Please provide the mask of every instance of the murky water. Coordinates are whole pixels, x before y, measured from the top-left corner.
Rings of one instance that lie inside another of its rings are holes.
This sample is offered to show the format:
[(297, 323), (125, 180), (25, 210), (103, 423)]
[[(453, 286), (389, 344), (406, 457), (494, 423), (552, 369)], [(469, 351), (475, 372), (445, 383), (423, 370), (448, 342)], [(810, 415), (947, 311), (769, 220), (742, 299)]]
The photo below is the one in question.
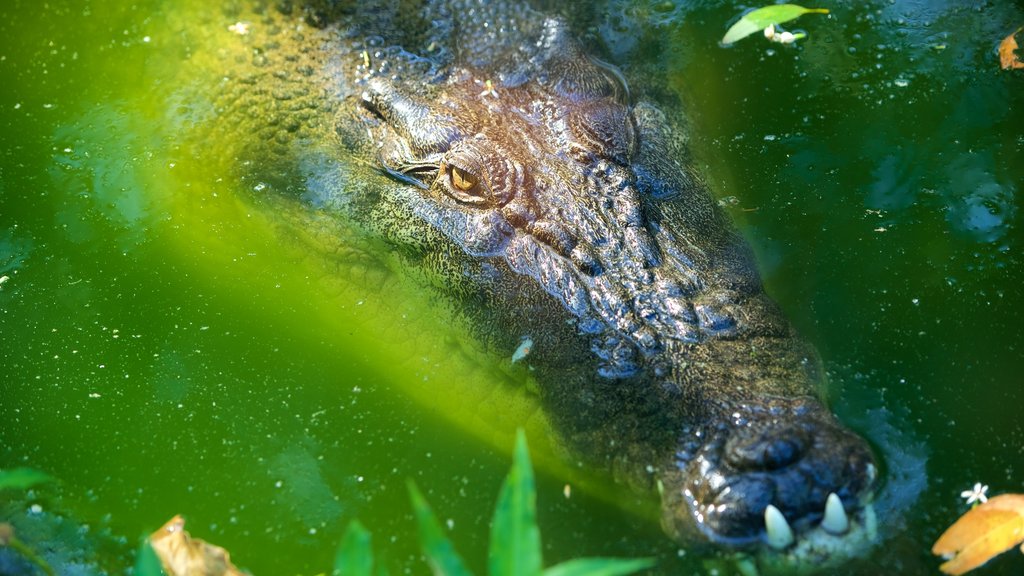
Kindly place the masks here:
[[(700, 571), (704, 560), (676, 550), (637, 504), (609, 505), (609, 486), (558, 464), (543, 440), (544, 423), (506, 365), (473, 354), (417, 285), (394, 270), (372, 238), (283, 200), (259, 200), (261, 167), (239, 171), (235, 139), (196, 141), (197, 129), (219, 113), (189, 95), (217, 89), (201, 83), (204, 51), (246, 51), (231, 12), (196, 2), (9, 2), (0, 8), (0, 277), (0, 467), (25, 465), (50, 472), (61, 482), (30, 495), (28, 516), (68, 515), (70, 523), (128, 544), (180, 511), (195, 534), (228, 548), (237, 562), (259, 574), (313, 574), (328, 570), (342, 530), (356, 516), (370, 528), (393, 573), (424, 573), (405, 492), (405, 478), (415, 478), (448, 526), (457, 546), (479, 572), (484, 567), (489, 517), (517, 424), (529, 426), (538, 458), (541, 517), (547, 563), (582, 555), (654, 555), (666, 573)], [(751, 38), (725, 49), (716, 42), (740, 7), (727, 3), (612, 3), (601, 34), (612, 40), (612, 56), (663, 60), (665, 81), (691, 104), (696, 149), (714, 189), (755, 246), (769, 289), (827, 360), (835, 409), (884, 453), (889, 479), (879, 505), (890, 511), (884, 544), (867, 564), (901, 573), (935, 573), (930, 544), (965, 507), (958, 493), (981, 480), (995, 493), (1024, 491), (1022, 243), (1019, 197), (1024, 180), (1024, 74), (998, 70), (997, 41), (1024, 22), (1024, 9), (1003, 3), (893, 1), (831, 6), (832, 14), (797, 21), (811, 36), (790, 48)], [(998, 575), (1024, 572), (1021, 554), (1011, 553), (981, 572)], [(295, 187), (330, 186), (331, 166), (313, 166)], [(114, 545), (101, 562), (117, 574), (132, 560)], [(466, 390), (466, 380), (494, 382), (493, 389)]]

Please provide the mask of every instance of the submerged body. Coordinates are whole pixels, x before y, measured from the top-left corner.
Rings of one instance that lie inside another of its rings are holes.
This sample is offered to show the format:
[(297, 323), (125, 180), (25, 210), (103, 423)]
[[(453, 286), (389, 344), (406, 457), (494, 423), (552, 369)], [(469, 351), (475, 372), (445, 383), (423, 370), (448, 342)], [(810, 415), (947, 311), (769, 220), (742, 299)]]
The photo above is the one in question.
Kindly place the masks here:
[(333, 122), (339, 155), (378, 167), (377, 180), (344, 202), (348, 212), (399, 250), (409, 265), (426, 271), (431, 283), (462, 316), (485, 348), (529, 366), (543, 407), (569, 457), (606, 470), (634, 486), (662, 492), (663, 526), (677, 540), (735, 547), (799, 548), (811, 532), (839, 543), (809, 546), (804, 554), (840, 547), (844, 536), (873, 520), (864, 510), (877, 475), (873, 455), (863, 440), (840, 425), (821, 402), (822, 375), (814, 348), (801, 341), (762, 288), (751, 253), (692, 168), (686, 147), (686, 123), (678, 102), (595, 56), (599, 47), (583, 44), (568, 21), (513, 4), (486, 5), (451, 1), (398, 9), (371, 5), (306, 7), (306, 14), (334, 38), (326, 52), (327, 97), (334, 100), (324, 118), (305, 122)]

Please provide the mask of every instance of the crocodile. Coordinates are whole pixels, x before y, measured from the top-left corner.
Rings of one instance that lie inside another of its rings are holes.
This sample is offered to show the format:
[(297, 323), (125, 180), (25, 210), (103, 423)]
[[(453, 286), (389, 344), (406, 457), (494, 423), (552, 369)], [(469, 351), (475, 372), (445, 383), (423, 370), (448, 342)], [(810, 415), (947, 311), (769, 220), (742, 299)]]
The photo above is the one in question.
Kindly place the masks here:
[[(798, 334), (763, 288), (751, 250), (696, 169), (688, 144), (689, 123), (678, 97), (646, 76), (615, 65), (580, 15), (547, 13), (521, 3), (446, 0), (424, 3), (281, 3), (280, 12), (305, 14), (307, 22), (328, 33), (323, 69), (338, 154), (375, 168), (374, 182), (340, 204), (398, 251), (410, 266), (429, 271), (431, 287), (465, 318), (480, 346), (528, 365), (540, 402), (569, 458), (609, 472), (629, 485), (661, 493), (663, 529), (681, 543), (724, 549), (780, 551), (802, 557), (833, 555), (856, 539), (871, 539), (875, 522), (870, 502), (878, 481), (876, 456), (864, 439), (841, 424), (825, 404), (825, 377), (817, 351)], [(282, 130), (283, 140), (301, 143), (303, 128)], [(293, 62), (299, 76), (320, 74)]]

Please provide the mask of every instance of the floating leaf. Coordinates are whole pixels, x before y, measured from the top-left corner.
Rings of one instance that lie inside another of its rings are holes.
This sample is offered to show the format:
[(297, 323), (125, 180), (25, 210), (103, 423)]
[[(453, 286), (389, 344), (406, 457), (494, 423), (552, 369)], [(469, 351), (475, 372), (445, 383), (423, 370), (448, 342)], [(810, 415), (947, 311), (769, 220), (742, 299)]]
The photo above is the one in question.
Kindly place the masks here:
[(465, 567), (464, 563), (450, 542), (445, 536), (437, 519), (424, 498), (413, 482), (409, 480), (408, 487), (414, 511), (418, 523), (420, 538), (426, 556), (434, 574), (438, 576), (470, 576), (470, 572)]
[(944, 532), (932, 548), (932, 553), (950, 559), (940, 566), (940, 570), (948, 574), (956, 575), (963, 574), (983, 564), (995, 556), (1004, 552), (1024, 541), (1024, 495), (1016, 494), (1005, 494), (992, 497), (988, 501), (969, 510)]
[(1015, 52), (1018, 48), (1018, 44), (1015, 37), (1024, 27), (1019, 28), (1002, 40), (999, 47), (999, 53), (1002, 70), (1024, 68), (1024, 63), (1016, 56)]
[(333, 575), (336, 576), (372, 576), (373, 558), (371, 543), (371, 534), (356, 520), (352, 520), (343, 537), (336, 554)]
[(193, 539), (184, 529), (185, 521), (180, 515), (174, 517), (149, 537), (149, 542), (162, 564), (167, 576), (190, 576), (200, 574), (206, 576), (244, 576), (231, 562), (229, 553), (223, 548), (207, 543), (200, 539)]
[(52, 477), (40, 471), (29, 468), (22, 467), (8, 470), (0, 470), (0, 490), (9, 489), (25, 490), (39, 484), (52, 481)]
[(582, 558), (563, 562), (544, 571), (543, 576), (622, 576), (653, 567), (655, 563), (650, 559), (591, 558)]
[(722, 44), (731, 44), (754, 33), (762, 31), (771, 24), (781, 24), (797, 18), (802, 15), (809, 13), (820, 13), (827, 14), (829, 10), (818, 8), (805, 8), (801, 6), (790, 4), (782, 4), (763, 7), (752, 11), (744, 15), (730, 28), (722, 39)]
[(500, 491), (492, 522), (489, 556), (489, 576), (539, 576), (542, 566), (539, 529), (536, 520), (536, 501), (534, 478), (523, 430), (518, 430), (512, 467)]

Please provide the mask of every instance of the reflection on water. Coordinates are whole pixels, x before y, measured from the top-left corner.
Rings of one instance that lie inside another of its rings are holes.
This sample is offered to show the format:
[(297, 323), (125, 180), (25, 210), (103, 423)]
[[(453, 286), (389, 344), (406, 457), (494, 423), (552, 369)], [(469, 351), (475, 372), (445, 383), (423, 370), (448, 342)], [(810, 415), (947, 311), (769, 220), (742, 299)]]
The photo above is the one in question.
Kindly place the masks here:
[(32, 250), (32, 243), (29, 239), (16, 234), (18, 228), (12, 227), (0, 232), (0, 274), (8, 276), (10, 279), (10, 274), (15, 273), (22, 267), (25, 261), (29, 256)]
[(945, 173), (946, 181), (945, 189), (949, 210), (947, 218), (955, 229), (971, 236), (981, 242), (991, 242), (1002, 240), (1007, 234), (1016, 214), (1015, 189), (1010, 182), (998, 182), (994, 176), (996, 166), (991, 153), (982, 152), (963, 154), (952, 162)]
[[(145, 169), (145, 162), (152, 153), (140, 141), (146, 136), (137, 130), (128, 114), (115, 104), (96, 107), (77, 125), (59, 126), (53, 138), (55, 149), (50, 176), (55, 185), (102, 214), (102, 219), (134, 235), (137, 242), (142, 239), (147, 219), (153, 219), (148, 211), (151, 204), (157, 200), (146, 195), (157, 191), (146, 187), (136, 173), (137, 169)], [(89, 223), (80, 217), (83, 207), (69, 204), (61, 217), (61, 224), (68, 227), (74, 243), (97, 242), (96, 233), (84, 228)], [(79, 229), (73, 229), (77, 220)]]
[[(262, 574), (323, 572), (347, 521), (356, 515), (377, 533), (396, 572), (422, 569), (404, 489), (412, 476), (452, 524), (451, 534), (474, 566), (485, 565), (487, 515), (507, 462), (508, 431), (523, 420), (542, 437), (528, 394), (499, 396), (458, 386), (473, 379), (507, 390), (517, 385), (510, 369), (478, 354), (371, 239), (292, 202), (252, 199), (257, 186), (292, 190), (315, 208), (346, 208), (338, 191), (368, 175), (346, 171), (314, 141), (287, 174), (257, 163), (239, 168), (237, 135), (190, 143), (190, 131), (215, 121), (225, 105), (200, 70), (221, 62), (253, 62), (255, 48), (229, 29), (240, 16), (196, 2), (126, 6), (119, 2), (51, 3), (44, 7), (9, 3), (0, 7), (0, 83), (0, 275), (9, 277), (0, 287), (0, 467), (29, 464), (62, 478), (59, 494), (39, 494), (33, 504), (67, 510), (87, 524), (134, 537), (181, 511), (190, 514), (190, 530), (231, 549), (234, 559)], [(1021, 370), (1024, 363), (1019, 185), (1024, 181), (1024, 75), (998, 71), (993, 47), (1024, 20), (1024, 10), (1005, 3), (898, 1), (831, 5), (832, 15), (801, 23), (811, 36), (792, 47), (779, 47), (753, 37), (727, 49), (716, 43), (739, 8), (728, 2), (614, 2), (594, 26), (613, 62), (646, 68), (686, 97), (708, 178), (753, 242), (771, 291), (827, 360), (836, 410), (885, 454), (888, 479), (881, 496), (890, 531), (863, 572), (935, 573), (929, 544), (964, 508), (956, 495), (980, 480), (995, 493), (1024, 491)], [(563, 490), (584, 480), (539, 451), (540, 497), (547, 560), (583, 555), (655, 555), (666, 572), (697, 572), (703, 561), (665, 541), (653, 521), (613, 507), (583, 490)], [(1021, 558), (1006, 558), (987, 573), (1020, 573)], [(501, 418), (504, 432), (487, 428)]]

